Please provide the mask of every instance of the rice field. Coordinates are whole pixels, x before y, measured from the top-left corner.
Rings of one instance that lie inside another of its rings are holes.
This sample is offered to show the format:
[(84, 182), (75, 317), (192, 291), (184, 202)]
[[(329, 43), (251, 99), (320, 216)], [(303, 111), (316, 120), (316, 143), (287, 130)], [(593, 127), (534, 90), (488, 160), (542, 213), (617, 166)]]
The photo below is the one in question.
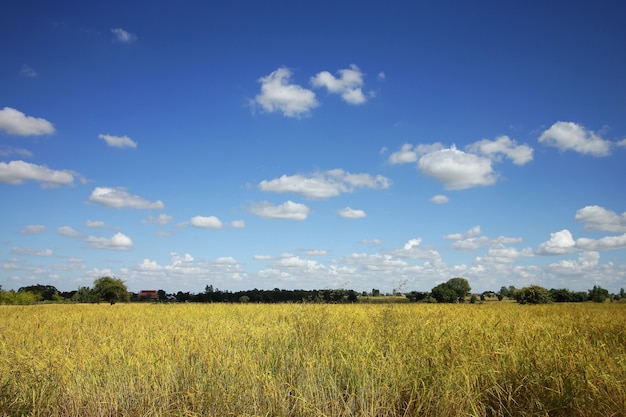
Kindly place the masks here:
[(248, 304), (147, 304), (0, 306), (0, 415), (7, 416), (626, 416), (626, 304), (558, 304), (539, 306), (522, 306), (510, 303), (487, 303), (470, 305), (389, 304), (327, 305), (305, 304), (262, 305)]

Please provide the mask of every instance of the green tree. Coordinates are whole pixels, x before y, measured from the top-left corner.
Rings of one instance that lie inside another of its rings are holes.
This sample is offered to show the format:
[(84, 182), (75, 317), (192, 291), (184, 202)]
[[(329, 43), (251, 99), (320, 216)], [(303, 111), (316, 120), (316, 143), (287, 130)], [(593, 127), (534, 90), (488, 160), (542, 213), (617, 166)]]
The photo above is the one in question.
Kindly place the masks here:
[(526, 287), (516, 291), (514, 297), (518, 303), (523, 304), (545, 304), (551, 302), (550, 292), (546, 289), (540, 286), (532, 285), (533, 286)]
[(431, 291), (431, 296), (439, 303), (453, 303), (457, 301), (457, 292), (447, 283), (442, 283), (434, 287)]
[(130, 295), (124, 282), (120, 279), (105, 276), (95, 280), (93, 289), (92, 290), (95, 300), (108, 302), (112, 305), (118, 302), (126, 302), (130, 300)]
[(456, 277), (447, 281), (448, 286), (456, 292), (459, 301), (463, 301), (468, 293), (470, 292), (471, 288), (468, 281), (465, 279), (460, 277)]
[(609, 291), (597, 285), (592, 288), (594, 289), (589, 290), (589, 300), (590, 300), (594, 302), (601, 303), (605, 301), (609, 298)]

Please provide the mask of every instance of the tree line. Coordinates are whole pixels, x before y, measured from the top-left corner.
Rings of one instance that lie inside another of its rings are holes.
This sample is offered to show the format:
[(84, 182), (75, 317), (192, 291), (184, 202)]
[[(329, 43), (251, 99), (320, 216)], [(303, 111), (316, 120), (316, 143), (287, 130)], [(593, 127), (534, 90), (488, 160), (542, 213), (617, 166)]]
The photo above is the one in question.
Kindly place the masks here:
[[(123, 302), (186, 302), (209, 303), (354, 303), (359, 301), (359, 296), (382, 297), (379, 290), (373, 289), (370, 293), (364, 292), (360, 293), (349, 289), (287, 290), (276, 288), (272, 290), (262, 290), (256, 289), (232, 292), (220, 290), (208, 284), (203, 292), (196, 293), (186, 292), (168, 293), (161, 289), (157, 291), (155, 297), (146, 297), (139, 293), (130, 292), (121, 279), (105, 276), (95, 280), (93, 287), (81, 287), (74, 291), (60, 292), (54, 286), (38, 284), (22, 287), (17, 290), (3, 291), (0, 285), (0, 304), (34, 304), (40, 302), (110, 303)], [(588, 291), (571, 291), (567, 289), (547, 289), (537, 285), (533, 285), (519, 289), (513, 286), (503, 287), (498, 291), (486, 291), (480, 294), (472, 293), (469, 282), (465, 278), (455, 277), (444, 283), (439, 284), (427, 292), (413, 291), (402, 294), (410, 302), (435, 303), (461, 303), (466, 302), (475, 303), (481, 301), (511, 299), (521, 304), (539, 304), (555, 302), (582, 302), (589, 301), (598, 302), (626, 300), (623, 287), (618, 294), (610, 294), (608, 290), (596, 285)]]

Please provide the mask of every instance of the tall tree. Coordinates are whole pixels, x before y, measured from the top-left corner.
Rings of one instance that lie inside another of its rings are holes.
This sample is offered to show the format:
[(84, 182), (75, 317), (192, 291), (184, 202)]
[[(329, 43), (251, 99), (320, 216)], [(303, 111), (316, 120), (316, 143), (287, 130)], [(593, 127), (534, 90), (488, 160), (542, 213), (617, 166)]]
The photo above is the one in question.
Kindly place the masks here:
[(101, 301), (107, 301), (112, 305), (118, 302), (126, 302), (130, 300), (130, 295), (124, 282), (120, 279), (105, 276), (95, 280), (92, 292), (96, 300)]

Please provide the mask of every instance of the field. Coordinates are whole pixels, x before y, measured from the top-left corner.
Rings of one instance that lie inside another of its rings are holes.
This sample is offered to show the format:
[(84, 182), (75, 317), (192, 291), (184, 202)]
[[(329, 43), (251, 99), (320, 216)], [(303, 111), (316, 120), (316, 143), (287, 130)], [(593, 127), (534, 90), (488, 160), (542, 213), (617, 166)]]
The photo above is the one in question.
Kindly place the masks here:
[(288, 304), (280, 305), (152, 304), (0, 306), (0, 416), (473, 416), (626, 416), (626, 304), (558, 304), (528, 307), (510, 303), (489, 303), (471, 305), (381, 304), (338, 305)]

